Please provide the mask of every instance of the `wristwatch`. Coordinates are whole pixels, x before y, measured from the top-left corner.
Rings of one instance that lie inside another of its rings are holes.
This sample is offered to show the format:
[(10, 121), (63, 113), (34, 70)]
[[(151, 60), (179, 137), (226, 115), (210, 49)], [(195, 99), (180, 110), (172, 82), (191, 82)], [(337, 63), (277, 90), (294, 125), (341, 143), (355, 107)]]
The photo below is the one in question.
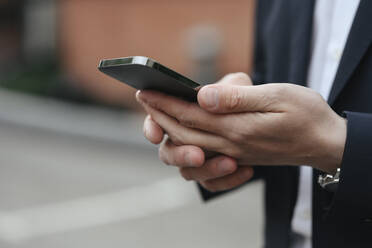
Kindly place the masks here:
[(322, 188), (323, 188), (328, 191), (332, 192), (336, 192), (337, 188), (338, 188), (340, 173), (340, 168), (337, 168), (336, 172), (334, 175), (326, 174), (320, 175), (318, 178), (318, 182)]

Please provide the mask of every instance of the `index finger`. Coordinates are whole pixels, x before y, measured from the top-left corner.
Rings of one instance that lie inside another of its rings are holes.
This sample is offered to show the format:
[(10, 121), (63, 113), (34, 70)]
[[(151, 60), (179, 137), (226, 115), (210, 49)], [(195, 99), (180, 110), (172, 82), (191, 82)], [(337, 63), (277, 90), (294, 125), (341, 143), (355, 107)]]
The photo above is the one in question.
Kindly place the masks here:
[(206, 111), (201, 108), (195, 103), (191, 103), (169, 95), (154, 91), (147, 90), (145, 91), (139, 91), (136, 96), (138, 100), (143, 102), (147, 104), (153, 108), (161, 111), (177, 120), (181, 125), (186, 127), (208, 131), (208, 132), (219, 133), (221, 132), (219, 125), (216, 125), (221, 118), (221, 116), (215, 115)]

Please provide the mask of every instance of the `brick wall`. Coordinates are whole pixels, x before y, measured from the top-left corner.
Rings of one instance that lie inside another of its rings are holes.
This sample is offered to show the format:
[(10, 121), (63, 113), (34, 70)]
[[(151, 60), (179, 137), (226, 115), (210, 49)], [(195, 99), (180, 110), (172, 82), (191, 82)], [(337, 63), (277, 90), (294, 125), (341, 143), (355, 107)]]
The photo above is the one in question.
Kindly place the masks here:
[(220, 74), (239, 71), (249, 72), (251, 67), (254, 0), (235, 0), (231, 1), (213, 0), (190, 0), (186, 1), (174, 0), (65, 0), (59, 2), (58, 10), (59, 46), (63, 69), (78, 82), (81, 87), (95, 97), (110, 103), (122, 105), (133, 105), (133, 90), (101, 74), (96, 69), (99, 59), (106, 58), (139, 55), (149, 56), (166, 65), (188, 76), (192, 76), (192, 61), (187, 48), (186, 35), (189, 29), (198, 25), (208, 25), (217, 28), (221, 33), (223, 38), (222, 49), (217, 63)]

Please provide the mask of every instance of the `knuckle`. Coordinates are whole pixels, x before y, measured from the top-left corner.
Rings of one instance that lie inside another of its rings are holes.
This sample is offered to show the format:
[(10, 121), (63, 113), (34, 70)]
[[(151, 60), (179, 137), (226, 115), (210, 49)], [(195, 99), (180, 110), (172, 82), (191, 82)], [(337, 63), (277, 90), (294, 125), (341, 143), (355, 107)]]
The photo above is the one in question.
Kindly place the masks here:
[(230, 131), (227, 135), (228, 139), (233, 142), (236, 143), (241, 143), (245, 141), (243, 137), (245, 137), (245, 133), (244, 135), (240, 132), (234, 130)]
[(177, 119), (180, 124), (187, 127), (194, 128), (195, 128), (197, 124), (194, 118), (195, 114), (195, 108), (194, 104), (188, 103), (184, 103), (184, 107), (182, 112), (179, 115)]
[(282, 83), (276, 83), (271, 85), (267, 88), (267, 92), (263, 93), (257, 105), (262, 106), (262, 109), (266, 109), (266, 108), (270, 109), (281, 104), (289, 98), (290, 87), (287, 86), (290, 84)]
[(236, 73), (229, 73), (227, 74), (223, 77), (223, 81), (226, 81), (228, 84), (231, 80), (232, 82), (234, 78), (234, 74)]
[(246, 73), (242, 72), (237, 72), (235, 73), (231, 73), (227, 74), (224, 78), (228, 83), (231, 82), (237, 82), (235, 81), (243, 82), (250, 81), (250, 78)]
[(147, 104), (152, 108), (157, 109), (162, 109), (163, 106), (161, 102), (159, 101), (152, 101)]
[(235, 73), (233, 74), (234, 80), (238, 81), (245, 82), (250, 80), (250, 78), (246, 73), (240, 72)]
[[(240, 147), (241, 142), (234, 142), (234, 143), (227, 146), (223, 149), (223, 153), (228, 156), (236, 159), (240, 158), (242, 155), (243, 154), (244, 154), (248, 151), (246, 151)], [(238, 139), (240, 138), (235, 138)], [(242, 139), (241, 137), (240, 139)]]
[(275, 98), (277, 99), (287, 95), (289, 89), (288, 84), (279, 83), (277, 84), (273, 84), (273, 87), (271, 87), (271, 95)]
[(243, 98), (242, 100), (242, 95), (236, 87), (231, 87), (225, 96), (224, 103), (225, 107), (229, 110), (233, 110), (240, 106), (242, 104)]
[(196, 122), (191, 119), (189, 114), (187, 113), (184, 113), (180, 114), (180, 115), (178, 119), (179, 123), (183, 126), (191, 128), (195, 128), (196, 126)]
[(273, 84), (269, 86), (271, 87), (267, 89), (271, 90), (269, 91), (271, 96), (274, 97), (280, 96), (280, 95), (282, 91), (282, 86), (279, 82), (278, 84)]

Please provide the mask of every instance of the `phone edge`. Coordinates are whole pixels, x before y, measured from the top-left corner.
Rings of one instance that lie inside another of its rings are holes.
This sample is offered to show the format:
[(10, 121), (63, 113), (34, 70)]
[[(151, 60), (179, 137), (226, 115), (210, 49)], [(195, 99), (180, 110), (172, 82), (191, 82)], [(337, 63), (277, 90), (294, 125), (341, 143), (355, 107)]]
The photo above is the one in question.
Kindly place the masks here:
[(122, 66), (125, 65), (132, 64), (145, 66), (159, 71), (175, 78), (187, 84), (196, 90), (198, 90), (202, 85), (188, 78), (169, 68), (148, 57), (142, 56), (130, 56), (132, 57), (127, 57), (108, 59), (102, 59), (99, 64), (98, 69), (103, 72), (101, 69), (108, 67)]

